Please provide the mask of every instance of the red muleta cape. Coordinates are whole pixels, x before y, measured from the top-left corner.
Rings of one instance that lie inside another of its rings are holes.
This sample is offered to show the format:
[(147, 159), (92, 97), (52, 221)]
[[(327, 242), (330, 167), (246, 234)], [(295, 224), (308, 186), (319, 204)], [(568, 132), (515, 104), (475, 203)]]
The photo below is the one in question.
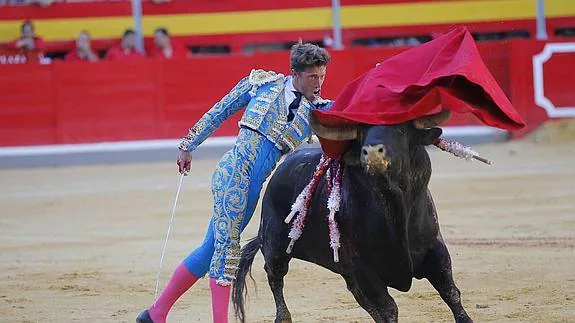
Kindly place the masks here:
[[(471, 113), (486, 125), (509, 130), (518, 130), (526, 125), (519, 114), (514, 108), (485, 65), (480, 56), (472, 36), (465, 27), (459, 27), (446, 34), (431, 41), (408, 50), (386, 60), (347, 85), (337, 97), (331, 109), (326, 111), (314, 110), (313, 112), (321, 124), (333, 126), (349, 124), (391, 125), (413, 120), (421, 116), (435, 114), (444, 109), (460, 113)], [(322, 148), (327, 156), (337, 159), (346, 149), (349, 142), (331, 141), (319, 137)]]

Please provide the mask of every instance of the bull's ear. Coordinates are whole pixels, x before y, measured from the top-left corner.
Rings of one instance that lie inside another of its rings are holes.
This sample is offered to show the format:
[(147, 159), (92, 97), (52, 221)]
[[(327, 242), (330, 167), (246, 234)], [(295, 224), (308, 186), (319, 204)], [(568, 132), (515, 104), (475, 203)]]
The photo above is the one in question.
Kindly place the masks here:
[(417, 144), (424, 145), (430, 145), (436, 142), (439, 137), (440, 137), (442, 133), (442, 129), (441, 128), (433, 127), (435, 128), (423, 129), (415, 129), (416, 133), (415, 134), (415, 140)]

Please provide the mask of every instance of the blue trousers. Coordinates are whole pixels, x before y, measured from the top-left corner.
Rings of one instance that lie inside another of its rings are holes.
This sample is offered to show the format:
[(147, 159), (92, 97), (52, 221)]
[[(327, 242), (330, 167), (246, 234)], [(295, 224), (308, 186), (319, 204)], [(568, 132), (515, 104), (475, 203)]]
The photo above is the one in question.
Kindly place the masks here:
[(215, 278), (218, 284), (228, 285), (235, 279), (238, 268), (240, 256), (240, 234), (248, 224), (253, 214), (258, 201), (262, 186), (277, 164), (282, 155), (281, 151), (270, 141), (255, 131), (241, 128), (233, 148), (222, 157), (215, 170), (212, 177), (213, 214), (208, 226), (206, 235), (202, 244), (193, 251), (185, 258), (184, 263), (189, 270), (197, 277), (202, 277), (209, 271), (209, 277)]

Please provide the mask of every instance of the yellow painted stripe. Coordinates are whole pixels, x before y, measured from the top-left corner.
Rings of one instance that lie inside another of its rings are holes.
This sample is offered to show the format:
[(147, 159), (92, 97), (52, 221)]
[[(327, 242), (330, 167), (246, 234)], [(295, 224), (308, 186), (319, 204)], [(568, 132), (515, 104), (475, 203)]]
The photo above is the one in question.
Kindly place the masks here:
[[(536, 15), (536, 2), (532, 0), (461, 0), (457, 1), (407, 3), (343, 6), (341, 14), (343, 28), (365, 28), (381, 26), (422, 25), (446, 23), (463, 23), (526, 19), (534, 19)], [(164, 26), (170, 30), (173, 35), (196, 35), (250, 33), (277, 31), (318, 30), (329, 30), (332, 26), (330, 7), (258, 11), (163, 15), (151, 15), (143, 17), (144, 34), (149, 37), (157, 26)], [(89, 30), (95, 38), (117, 38), (124, 29), (133, 25), (132, 17), (114, 17), (112, 18), (83, 18), (47, 19), (35, 21), (38, 33), (48, 41), (72, 40), (81, 30)], [(547, 18), (562, 17), (575, 17), (575, 0), (547, 0), (545, 10)], [(14, 39), (18, 36), (20, 21), (0, 21), (0, 42)]]
[(297, 9), (220, 13), (215, 13), (169, 16), (147, 16), (143, 21), (145, 33), (152, 33), (155, 26), (160, 26), (164, 24), (174, 26), (170, 29), (176, 34), (186, 35), (193, 34), (203, 35), (206, 34), (220, 34), (243, 33), (266, 31), (284, 31), (306, 29), (323, 29), (331, 25), (331, 10), (326, 7), (321, 8)]
[(342, 25), (349, 27), (364, 27), (406, 25), (419, 25), (439, 23), (459, 23), (473, 21), (482, 22), (486, 21), (522, 19), (533, 17), (536, 9), (534, 5), (525, 5), (526, 1), (518, 0), (509, 0), (495, 2), (487, 1), (467, 1), (432, 3), (419, 3), (403, 4), (399, 3), (387, 5), (370, 5), (358, 6), (342, 11)]

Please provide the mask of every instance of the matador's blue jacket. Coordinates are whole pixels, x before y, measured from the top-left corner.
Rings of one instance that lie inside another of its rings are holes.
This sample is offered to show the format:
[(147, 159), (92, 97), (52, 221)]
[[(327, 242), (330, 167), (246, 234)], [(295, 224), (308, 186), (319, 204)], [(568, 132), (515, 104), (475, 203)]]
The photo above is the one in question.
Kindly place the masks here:
[(246, 127), (256, 131), (263, 135), (285, 154), (295, 150), (304, 140), (312, 138), (308, 118), (311, 109), (319, 109), (326, 110), (332, 105), (332, 101), (321, 99), (312, 103), (303, 97), (292, 121), (288, 122), (288, 109), (284, 97), (284, 91), (287, 78), (282, 74), (261, 70), (252, 70), (249, 76), (244, 78), (226, 95), (207, 112), (202, 117), (189, 131), (178, 146), (180, 150), (193, 151), (208, 137), (229, 117), (245, 106), (245, 112), (239, 123), (239, 127)]

